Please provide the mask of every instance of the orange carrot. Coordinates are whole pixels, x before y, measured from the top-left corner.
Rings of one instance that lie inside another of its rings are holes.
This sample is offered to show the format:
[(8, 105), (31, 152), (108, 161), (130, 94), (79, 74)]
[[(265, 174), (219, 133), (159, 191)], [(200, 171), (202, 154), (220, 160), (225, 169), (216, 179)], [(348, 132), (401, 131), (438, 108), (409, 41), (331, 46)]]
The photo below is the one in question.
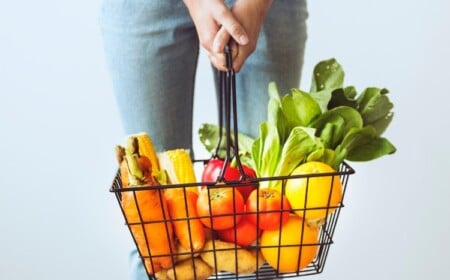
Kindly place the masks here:
[(198, 252), (204, 247), (206, 236), (203, 225), (198, 217), (197, 212), (196, 204), (198, 196), (196, 192), (188, 190), (183, 190), (183, 188), (170, 188), (165, 191), (165, 195), (167, 202), (170, 216), (173, 221), (174, 230), (180, 244), (186, 250), (194, 252)]
[(145, 267), (151, 275), (161, 270), (173, 267), (174, 261), (173, 255), (176, 253), (176, 247), (172, 223), (170, 221), (167, 203), (162, 189), (137, 190), (127, 191), (126, 189), (130, 187), (139, 187), (156, 185), (159, 183), (151, 177), (151, 165), (148, 160), (139, 155), (139, 148), (135, 137), (129, 137), (125, 150), (125, 154), (120, 165), (120, 171), (128, 175), (122, 176), (122, 179), (124, 191), (122, 192), (121, 203), (124, 214), (140, 254), (143, 258)]
[(144, 256), (144, 263), (147, 269), (150, 273), (154, 273), (163, 269), (172, 268), (174, 261), (170, 254), (175, 254), (176, 250), (176, 246), (174, 241), (172, 224), (166, 218), (168, 214), (167, 206), (164, 202), (164, 197), (161, 190), (139, 190), (137, 191), (126, 191), (122, 193), (122, 206), (128, 223), (134, 239), (141, 255)]

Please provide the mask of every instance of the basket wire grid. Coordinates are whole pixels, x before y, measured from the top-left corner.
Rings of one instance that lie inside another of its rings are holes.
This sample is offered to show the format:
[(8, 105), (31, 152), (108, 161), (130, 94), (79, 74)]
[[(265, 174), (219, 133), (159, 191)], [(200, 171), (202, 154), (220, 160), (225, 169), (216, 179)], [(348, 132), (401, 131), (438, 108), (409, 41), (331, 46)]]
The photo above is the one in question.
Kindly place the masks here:
[[(260, 254), (256, 254), (256, 264), (257, 270), (253, 273), (245, 275), (219, 271), (216, 265), (213, 269), (215, 273), (207, 279), (267, 279), (288, 278), (318, 274), (322, 272), (328, 255), (339, 216), (343, 203), (349, 176), (355, 172), (346, 162), (342, 163), (338, 171), (334, 172), (324, 173), (257, 178), (250, 178), (245, 175), (239, 156), (236, 103), (235, 74), (231, 66), (231, 56), (229, 48), (226, 48), (228, 71), (220, 73), (219, 86), (220, 90), (219, 103), (219, 127), (226, 130), (220, 132), (217, 147), (211, 158), (216, 158), (222, 141), (222, 135), (225, 134), (226, 154), (223, 167), (219, 176), (215, 182), (196, 182), (184, 184), (174, 184), (155, 186), (139, 186), (123, 188), (119, 169), (115, 174), (110, 191), (115, 194), (127, 226), (129, 229), (143, 262), (148, 261), (153, 265), (152, 259), (160, 257), (170, 257), (175, 264), (177, 257), (188, 256), (192, 261), (194, 279), (197, 279), (195, 270), (194, 259), (197, 255), (192, 252), (172, 252), (168, 255), (157, 254), (151, 251), (147, 238), (146, 225), (152, 223), (162, 223), (166, 225), (166, 229), (172, 223), (179, 221), (186, 221), (189, 226), (191, 220), (196, 219), (209, 218), (212, 225), (212, 217), (218, 217), (210, 214), (207, 218), (198, 216), (179, 219), (171, 219), (166, 212), (163, 220), (144, 221), (138, 205), (138, 193), (151, 190), (159, 192), (160, 205), (163, 205), (163, 191), (172, 188), (179, 188), (183, 190), (186, 214), (188, 213), (186, 192), (194, 187), (198, 189), (205, 187), (209, 190), (216, 188), (231, 188), (233, 192), (238, 192), (237, 187), (252, 184), (259, 188), (260, 183), (267, 181), (281, 184), (282, 193), (284, 193), (287, 181), (302, 178), (306, 181), (304, 208), (293, 208), (289, 210), (269, 211), (270, 212), (278, 212), (281, 217), (282, 212), (302, 212), (322, 210), (326, 212), (326, 216), (318, 226), (319, 234), (317, 243), (304, 243), (303, 238), (306, 219), (302, 219), (302, 225), (298, 227), (299, 243), (289, 244), (282, 244), (280, 234), (278, 244), (272, 247), (277, 249), (278, 259), (278, 264), (275, 268), (265, 263)], [(283, 273), (278, 271), (281, 249), (294, 246), (298, 248), (299, 260), (304, 249), (309, 246), (317, 246), (317, 252), (313, 260), (305, 267), (289, 273)], [(312, 208), (307, 206), (309, 182), (313, 177), (331, 177), (327, 206)], [(217, 254), (221, 251), (232, 252), (235, 259), (233, 260), (237, 271), (238, 263), (238, 250), (249, 249), (257, 252), (269, 246), (263, 246), (257, 239), (253, 244), (245, 248), (241, 248), (236, 245), (234, 248), (218, 249), (212, 241), (212, 252), (214, 259), (214, 263), (217, 264)], [(132, 197), (139, 213), (139, 222), (128, 222), (122, 203), (122, 197), (125, 192), (132, 192)], [(241, 175), (241, 179), (234, 181), (225, 180), (224, 175), (227, 164), (234, 157)], [(340, 180), (342, 187), (342, 197), (340, 203), (332, 206), (330, 203), (333, 190), (333, 180)], [(139, 247), (131, 229), (136, 226), (140, 227), (144, 233), (147, 249), (143, 250)], [(192, 161), (194, 165), (204, 165), (208, 163), (209, 159)], [(155, 270), (145, 267), (149, 279), (157, 279), (155, 275), (150, 272)], [(231, 135), (231, 124), (233, 124), (233, 139)], [(234, 213), (234, 218), (238, 215), (244, 215), (244, 213)], [(189, 232), (189, 238), (192, 242), (191, 232)], [(264, 212), (258, 208), (256, 212)], [(282, 226), (280, 218), (279, 229)], [(165, 234), (170, 235), (167, 229)], [(167, 241), (171, 238), (166, 235)], [(283, 195), (281, 199), (287, 199)], [(211, 240), (215, 240), (213, 235)], [(236, 218), (234, 220), (236, 226)]]
[[(157, 190), (162, 192), (167, 189), (172, 188), (182, 188), (185, 193), (190, 188), (207, 186), (208, 188), (223, 187), (231, 188), (237, 192), (236, 188), (248, 183), (255, 184), (264, 181), (270, 181), (277, 180), (281, 182), (284, 191), (287, 180), (303, 178), (324, 177), (329, 176), (338, 177), (342, 185), (343, 196), (340, 204), (336, 206), (330, 206), (310, 208), (293, 208), (289, 211), (300, 211), (323, 210), (330, 212), (327, 217), (320, 226), (318, 243), (314, 244), (303, 244), (303, 243), (284, 245), (280, 243), (276, 246), (280, 249), (290, 246), (296, 246), (300, 248), (299, 253), (301, 256), (303, 247), (308, 246), (318, 246), (317, 254), (312, 262), (306, 267), (299, 271), (290, 273), (281, 273), (267, 264), (262, 265), (255, 273), (247, 275), (239, 275), (229, 272), (218, 272), (208, 279), (265, 279), (288, 278), (318, 274), (322, 272), (330, 249), (331, 244), (333, 244), (333, 237), (343, 203), (348, 180), (350, 175), (355, 172), (345, 161), (341, 166), (339, 171), (331, 173), (310, 174), (306, 175), (284, 176), (260, 178), (253, 179), (244, 183), (240, 182), (231, 182), (226, 185), (208, 182), (199, 182), (187, 184), (176, 184), (156, 186), (140, 186), (123, 188), (121, 181), (120, 172), (117, 172), (112, 184), (110, 191), (115, 194), (125, 220), (126, 225), (130, 230), (131, 235), (134, 237), (131, 231), (131, 226), (139, 225), (145, 233), (145, 224), (154, 223), (173, 223), (181, 219), (154, 220), (150, 222), (143, 221), (138, 223), (131, 223), (127, 221), (125, 213), (122, 207), (122, 194), (125, 192), (132, 192), (137, 206), (137, 193), (148, 190)], [(143, 260), (166, 256), (152, 253), (149, 247), (148, 249), (149, 254), (139, 251), (140, 256)], [(183, 252), (183, 253), (174, 252), (170, 255), (174, 261), (178, 256), (189, 255), (194, 260), (194, 253)], [(258, 241), (244, 249), (259, 250), (264, 247)], [(185, 221), (196, 219), (206, 218), (199, 216), (197, 217), (187, 217)], [(149, 279), (157, 279), (156, 277), (147, 270)], [(206, 163), (208, 160), (198, 160), (193, 163), (198, 164)], [(237, 245), (235, 248), (221, 250), (235, 251), (240, 250)], [(303, 236), (303, 225), (298, 232), (299, 236)], [(213, 253), (217, 253), (220, 249), (215, 249)], [(330, 193), (328, 197), (331, 198), (332, 187)], [(257, 258), (262, 258), (258, 254)], [(261, 259), (256, 262), (261, 263)], [(185, 205), (188, 205), (185, 199)], [(307, 202), (305, 198), (305, 206)], [(280, 210), (280, 212), (287, 210)]]

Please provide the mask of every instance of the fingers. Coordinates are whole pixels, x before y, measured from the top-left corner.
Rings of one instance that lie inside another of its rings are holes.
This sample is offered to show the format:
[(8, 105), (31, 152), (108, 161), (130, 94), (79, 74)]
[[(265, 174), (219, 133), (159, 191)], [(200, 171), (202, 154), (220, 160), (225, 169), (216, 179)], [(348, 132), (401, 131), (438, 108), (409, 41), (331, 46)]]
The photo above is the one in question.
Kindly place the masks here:
[(190, 1), (184, 0), (188, 8), (197, 30), (200, 44), (207, 52), (212, 64), (218, 69), (223, 71), (227, 70), (225, 55), (224, 50), (227, 44), (231, 41), (235, 42), (233, 47), (231, 48), (233, 60), (238, 55), (238, 45), (244, 45), (249, 43), (249, 36), (246, 31), (229, 8), (224, 4), (223, 0), (202, 0)]
[[(226, 59), (226, 55), (224, 51), (225, 45), (224, 47), (219, 49), (221, 51), (217, 52), (213, 51), (208, 53), (209, 58), (211, 62), (217, 69), (221, 71), (225, 71), (228, 70)], [(232, 61), (233, 61), (238, 57), (239, 51), (239, 45), (233, 40), (231, 40), (229, 45), (230, 47)]]
[(227, 70), (226, 63), (226, 57), (224, 51), (225, 48), (227, 44), (231, 37), (227, 30), (224, 28), (220, 28), (215, 37), (213, 41), (212, 48), (210, 52), (209, 53), (209, 57), (213, 65), (218, 69), (222, 71), (226, 71)]
[(246, 55), (239, 55), (241, 56), (237, 56), (233, 61), (233, 69), (236, 71), (234, 72), (239, 72), (241, 69), (244, 63), (248, 56)]
[(213, 41), (213, 45), (212, 50), (213, 52), (218, 53), (223, 52), (231, 37), (227, 30), (224, 28), (220, 28), (215, 37)]
[(211, 50), (209, 50), (209, 57), (213, 65), (218, 69), (222, 71), (227, 71), (226, 61), (226, 57), (224, 53), (225, 46), (230, 43), (232, 59), (234, 60), (238, 53), (238, 44), (246, 45), (249, 41), (249, 38), (245, 30), (229, 9), (225, 8), (226, 9), (219, 9), (214, 16), (216, 20), (221, 26), (215, 36), (213, 41)]
[[(246, 46), (242, 46), (237, 43), (233, 40), (230, 41), (230, 46), (232, 61), (233, 65), (231, 66), (236, 73), (240, 71), (244, 63), (248, 57), (252, 52), (251, 48)], [(218, 70), (223, 71), (227, 71), (228, 69), (226, 59), (226, 55), (223, 49), (220, 53), (212, 52), (208, 52), (208, 55), (211, 62)]]
[(213, 65), (216, 68), (221, 71), (227, 71), (227, 69), (225, 53), (215, 53), (209, 52), (208, 55), (210, 61)]
[[(241, 45), (245, 45), (249, 42), (249, 38), (244, 28), (236, 18), (230, 10), (225, 8), (226, 9), (221, 9), (216, 12), (215, 18), (219, 24), (223, 27), (236, 42)], [(218, 42), (223, 44), (222, 41)], [(225, 44), (229, 41), (227, 40)]]

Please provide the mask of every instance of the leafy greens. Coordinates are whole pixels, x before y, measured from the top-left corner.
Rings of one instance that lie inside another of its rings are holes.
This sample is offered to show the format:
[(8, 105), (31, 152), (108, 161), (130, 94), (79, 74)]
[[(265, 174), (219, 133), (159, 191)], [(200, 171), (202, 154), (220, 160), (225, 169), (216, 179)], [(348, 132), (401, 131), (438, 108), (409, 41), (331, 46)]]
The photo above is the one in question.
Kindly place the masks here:
[[(383, 88), (368, 87), (358, 95), (354, 86), (344, 86), (344, 72), (340, 64), (333, 58), (318, 63), (314, 68), (310, 92), (305, 91), (295, 88), (284, 94), (280, 94), (274, 82), (269, 83), (268, 90), (269, 97), (267, 121), (261, 123), (259, 136), (255, 140), (241, 133), (238, 137), (240, 154), (243, 162), (254, 168), (259, 177), (285, 176), (290, 174), (297, 166), (307, 161), (322, 161), (337, 169), (344, 160), (353, 161), (369, 161), (395, 152), (396, 148), (389, 140), (381, 136), (393, 119), (393, 105), (388, 96), (388, 90)], [(204, 124), (199, 130), (201, 142), (210, 153), (216, 146), (219, 134), (219, 129), (216, 125)]]

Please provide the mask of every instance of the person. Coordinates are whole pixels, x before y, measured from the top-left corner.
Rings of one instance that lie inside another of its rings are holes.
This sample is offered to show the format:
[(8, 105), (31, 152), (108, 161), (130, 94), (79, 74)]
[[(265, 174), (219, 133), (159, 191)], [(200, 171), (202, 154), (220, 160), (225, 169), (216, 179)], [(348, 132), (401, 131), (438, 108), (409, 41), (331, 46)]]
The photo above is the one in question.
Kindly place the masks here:
[[(239, 131), (253, 137), (259, 134), (259, 124), (266, 119), (268, 97), (267, 88), (270, 81), (276, 82), (281, 93), (286, 93), (292, 88), (299, 87), (307, 34), (306, 22), (308, 15), (306, 0), (122, 0), (103, 0), (100, 11), (100, 23), (106, 59), (120, 115), (124, 133), (129, 134), (145, 131), (152, 137), (156, 150), (160, 151), (177, 148), (192, 149), (193, 110), (196, 72), (200, 47), (206, 51), (213, 67), (216, 80), (218, 71), (226, 70), (224, 47), (230, 44), (236, 78), (238, 125)], [(131, 254), (131, 279), (149, 279), (135, 249)]]

